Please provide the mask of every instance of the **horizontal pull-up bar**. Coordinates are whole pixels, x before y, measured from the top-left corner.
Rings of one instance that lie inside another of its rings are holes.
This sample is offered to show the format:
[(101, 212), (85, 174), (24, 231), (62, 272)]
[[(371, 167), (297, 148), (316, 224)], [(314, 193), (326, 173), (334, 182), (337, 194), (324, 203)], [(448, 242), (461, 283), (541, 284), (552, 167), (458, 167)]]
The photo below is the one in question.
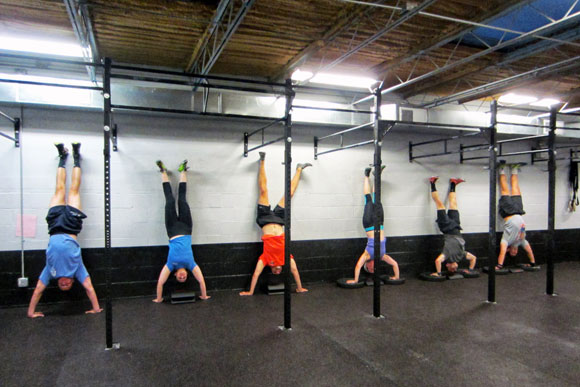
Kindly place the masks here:
[(188, 86), (193, 87), (198, 87), (210, 89), (219, 89), (239, 91), (250, 92), (254, 93), (275, 94), (282, 94), (282, 92), (277, 93), (267, 90), (260, 89), (247, 87), (231, 86), (223, 85), (214, 85), (199, 83), (195, 81), (191, 80), (187, 81), (183, 80), (175, 80), (159, 78), (146, 77), (136, 76), (124, 74), (112, 74), (111, 78), (157, 83)]
[[(244, 157), (247, 157), (249, 152), (260, 148), (267, 145), (280, 141), (283, 137), (283, 136), (275, 140), (268, 142), (264, 143), (264, 130), (278, 123), (282, 122), (286, 122), (286, 117), (282, 117), (273, 121), (262, 127), (257, 129), (250, 133), (244, 133)], [(248, 149), (249, 143), (249, 137), (259, 132), (261, 132), (262, 136), (262, 144), (253, 148)]]
[(0, 131), (0, 136), (4, 137), (15, 142), (17, 141), (16, 138), (14, 138), (5, 134), (1, 132)]
[(315, 159), (317, 159), (317, 157), (321, 155), (339, 151), (362, 146), (374, 143), (374, 140), (369, 140), (367, 141), (362, 142), (355, 144), (349, 145), (333, 149), (321, 152), (317, 152), (317, 148), (315, 146)]
[(430, 144), (434, 143), (445, 142), (456, 139), (460, 138), (474, 136), (479, 135), (482, 133), (480, 132), (469, 133), (453, 136), (442, 139), (440, 139), (425, 141), (417, 143), (414, 143), (410, 142), (410, 146), (412, 147)]
[[(285, 88), (283, 87), (287, 86), (283, 83), (275, 83), (255, 80), (221, 76), (190, 73), (157, 69), (142, 68), (137, 66), (129, 66), (112, 64), (111, 69), (151, 73), (154, 74), (159, 74), (192, 78), (196, 78), (210, 80), (217, 80), (243, 83)], [(111, 74), (112, 77), (117, 77), (121, 74)], [(159, 82), (167, 82), (171, 80), (163, 80)]]
[[(444, 128), (461, 129), (466, 129), (479, 130), (476, 134), (480, 134), (481, 129), (486, 129), (486, 127), (469, 125), (451, 124), (432, 123), (422, 122), (405, 121), (395, 120), (383, 120), (381, 121), (389, 122), (393, 124), (400, 124), (409, 126), (428, 127)], [(462, 135), (454, 136), (447, 138), (449, 139), (453, 139), (470, 135), (476, 135), (474, 134), (466, 134)]]
[(528, 124), (522, 123), (506, 122), (502, 122), (498, 121), (497, 124), (507, 125), (518, 126), (528, 127), (535, 128), (548, 128), (550, 127), (546, 125)]
[(13, 54), (8, 54), (0, 53), (0, 57), (14, 58), (16, 59), (33, 60), (37, 61), (39, 60), (58, 63), (86, 66), (97, 67), (103, 67), (103, 63), (94, 62), (90, 62), (76, 61), (63, 59), (51, 58), (39, 56), (32, 56)]
[(1, 111), (0, 112), (0, 116), (5, 118), (13, 123), (16, 123), (17, 121), (17, 119), (13, 118), (10, 116)]
[(0, 132), (0, 136), (4, 137), (14, 142), (16, 148), (20, 147), (20, 133), (21, 123), (20, 118), (13, 118), (2, 112), (0, 112), (0, 115), (13, 123), (14, 133), (14, 137), (12, 137)]
[(554, 129), (558, 130), (558, 129), (562, 130), (566, 130), (579, 131), (580, 129), (580, 128), (576, 127), (557, 127)]
[(284, 139), (284, 136), (282, 136), (278, 138), (267, 142), (263, 143), (262, 144), (249, 149), (245, 152), (244, 156), (247, 157), (247, 153), (258, 149), (266, 146), (280, 141)]
[(31, 85), (46, 86), (57, 87), (70, 88), (81, 89), (101, 91), (104, 89), (102, 87), (94, 86), (69, 85), (65, 84), (51, 83), (42, 82), (28, 81), (20, 80), (4, 79), (0, 79), (0, 83), (13, 83)]
[(278, 123), (286, 120), (286, 118), (285, 117), (281, 117), (266, 125), (253, 131), (253, 132), (245, 134), (249, 137), (250, 137), (256, 133), (264, 130)]
[(317, 137), (317, 141), (323, 140), (327, 138), (335, 136), (340, 135), (353, 131), (368, 127), (373, 125), (374, 124), (373, 122), (369, 122), (369, 123), (364, 124), (354, 127), (347, 129), (325, 136), (321, 137)]
[(293, 105), (293, 108), (300, 109), (321, 110), (338, 112), (353, 113), (374, 114), (375, 112), (368, 110), (345, 109), (337, 108), (315, 107), (299, 105)]
[(510, 139), (502, 140), (497, 141), (498, 144), (502, 144), (512, 142), (522, 141), (526, 140), (543, 138), (547, 138), (549, 136), (547, 135), (534, 135), (530, 136), (526, 136), (524, 137), (514, 138)]
[(498, 157), (512, 156), (521, 155), (533, 154), (540, 153), (544, 153), (549, 152), (549, 149), (545, 148), (545, 149), (532, 150), (528, 151), (524, 151), (512, 152), (503, 154), (499, 154)]
[(229, 114), (220, 113), (204, 112), (199, 112), (188, 110), (171, 109), (161, 108), (156, 108), (136, 106), (126, 105), (118, 105), (112, 104), (110, 108), (114, 109), (129, 110), (154, 112), (175, 114), (194, 115), (216, 117), (233, 118), (237, 118), (255, 120), (272, 120), (272, 117), (254, 116), (249, 115)]
[(497, 106), (498, 110), (501, 109), (510, 110), (514, 110), (527, 112), (540, 113), (545, 113), (549, 114), (551, 110), (543, 110), (539, 109), (527, 108), (515, 106), (500, 105), (498, 104)]

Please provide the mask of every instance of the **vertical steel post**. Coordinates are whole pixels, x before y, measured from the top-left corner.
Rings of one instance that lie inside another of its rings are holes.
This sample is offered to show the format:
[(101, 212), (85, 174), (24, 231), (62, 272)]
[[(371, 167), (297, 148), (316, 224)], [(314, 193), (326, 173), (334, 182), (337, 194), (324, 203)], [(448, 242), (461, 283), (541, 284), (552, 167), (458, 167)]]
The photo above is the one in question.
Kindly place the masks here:
[(317, 136), (314, 136), (314, 160), (317, 160), (318, 158), (318, 141), (319, 141)]
[(20, 118), (15, 118), (13, 123), (14, 125), (14, 131), (15, 147), (20, 147), (20, 138), (21, 126), (21, 122)]
[(106, 271), (106, 303), (105, 307), (106, 321), (106, 349), (113, 349), (113, 343), (112, 320), (111, 271), (112, 262), (111, 253), (111, 200), (110, 177), (110, 142), (111, 120), (111, 95), (110, 82), (111, 62), (111, 58), (104, 58), (103, 93), (104, 103), (103, 107), (104, 115), (104, 177), (104, 209), (105, 249)]
[(291, 167), (292, 160), (291, 153), (291, 145), (292, 139), (291, 135), (292, 123), (292, 108), (294, 93), (292, 86), (291, 79), (286, 79), (285, 91), (286, 101), (284, 137), (285, 137), (285, 155), (284, 159), (285, 165), (285, 184), (284, 193), (285, 201), (284, 205), (285, 211), (285, 229), (284, 270), (285, 277), (284, 278), (285, 283), (284, 296), (284, 329), (291, 329), (291, 266), (290, 262), (291, 236)]
[(375, 176), (374, 187), (374, 205), (373, 209), (374, 215), (374, 269), (373, 280), (374, 284), (373, 293), (373, 314), (375, 318), (381, 317), (380, 304), (380, 288), (379, 265), (381, 259), (380, 252), (381, 240), (380, 236), (381, 230), (381, 226), (379, 216), (382, 205), (381, 200), (381, 148), (382, 136), (380, 132), (380, 117), (381, 95), (381, 89), (380, 87), (375, 90), (375, 107), (373, 131), (374, 133), (374, 172)]
[(244, 135), (244, 151), (243, 155), (244, 157), (248, 157), (248, 140), (249, 142), (248, 132), (245, 132)]
[(552, 107), (550, 113), (549, 131), (548, 140), (549, 157), (548, 162), (549, 177), (548, 198), (548, 227), (547, 272), (546, 293), (549, 295), (554, 295), (554, 267), (553, 258), (556, 254), (555, 235), (555, 191), (556, 175), (555, 144), (557, 117), (557, 111), (555, 107)]
[(488, 269), (488, 302), (492, 303), (496, 303), (495, 290), (496, 280), (495, 276), (496, 256), (496, 232), (497, 210), (496, 204), (497, 202), (497, 178), (496, 174), (497, 164), (497, 140), (496, 136), (497, 126), (497, 101), (493, 100), (491, 104), (491, 119), (490, 126), (488, 130), (489, 150), (489, 228), (488, 251), (488, 260), (489, 264)]

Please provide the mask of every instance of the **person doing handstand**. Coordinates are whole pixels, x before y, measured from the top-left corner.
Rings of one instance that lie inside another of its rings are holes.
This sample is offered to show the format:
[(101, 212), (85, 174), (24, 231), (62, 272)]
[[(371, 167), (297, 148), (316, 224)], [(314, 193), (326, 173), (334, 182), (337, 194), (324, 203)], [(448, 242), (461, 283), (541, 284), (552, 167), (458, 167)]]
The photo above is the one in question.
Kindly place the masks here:
[[(521, 245), (528, 256), (530, 263), (525, 266), (532, 267), (536, 266), (533, 252), (531, 246), (525, 238), (525, 223), (523, 218), (524, 212), (523, 205), (518, 176), (518, 170), (522, 164), (506, 164), (504, 160), (500, 160), (499, 165), (499, 179), (501, 196), (499, 202), (499, 212), (504, 221), (504, 229), (501, 240), (496, 270), (502, 270), (507, 251), (512, 256), (516, 256), (518, 252), (518, 247)], [(508, 165), (511, 170), (511, 191), (507, 181), (506, 168)]]
[[(371, 186), (370, 179), (371, 167), (365, 169), (364, 174), (364, 190), (365, 204), (362, 221), (367, 237), (367, 244), (364, 251), (358, 260), (354, 270), (354, 279), (347, 280), (347, 283), (358, 283), (361, 269), (364, 267), (366, 272), (374, 273), (374, 240), (375, 210), (376, 205), (374, 202), (374, 188), (371, 193)], [(380, 251), (381, 259), (392, 266), (394, 275), (389, 278), (392, 280), (399, 280), (399, 268), (397, 262), (386, 253), (386, 238), (384, 234), (384, 213), (382, 204), (378, 207), (380, 230)], [(381, 172), (384, 167), (383, 165)]]
[(166, 168), (159, 159), (156, 163), (159, 168), (162, 175), (162, 185), (166, 203), (165, 206), (165, 221), (166, 229), (169, 239), (169, 250), (167, 262), (163, 267), (160, 273), (157, 285), (156, 297), (153, 301), (157, 303), (163, 302), (163, 287), (171, 274), (174, 270), (177, 281), (182, 283), (186, 281), (188, 276), (188, 271), (191, 271), (196, 280), (199, 282), (201, 294), (199, 298), (203, 300), (210, 298), (206, 292), (206, 287), (202, 271), (196, 263), (193, 256), (191, 237), (193, 227), (191, 214), (189, 206), (186, 200), (187, 176), (187, 160), (185, 160), (179, 165), (180, 178), (178, 190), (178, 195), (177, 206), (179, 210), (179, 215), (176, 209), (175, 199), (173, 196)]
[(449, 208), (446, 213), (446, 207), (440, 199), (436, 186), (437, 176), (433, 176), (429, 180), (431, 187), (431, 196), (437, 207), (437, 223), (440, 230), (444, 235), (444, 243), (443, 250), (439, 256), (435, 259), (436, 272), (431, 274), (431, 276), (440, 277), (442, 270), (442, 263), (445, 262), (448, 272), (453, 273), (457, 271), (459, 262), (466, 258), (469, 262), (469, 271), (473, 271), (476, 264), (476, 256), (465, 250), (465, 242), (461, 234), (460, 217), (457, 205), (456, 186), (465, 181), (459, 178), (455, 178), (449, 179), (450, 183), (448, 196), (449, 202)]
[[(284, 207), (285, 201), (284, 195), (272, 212), (268, 196), (267, 182), (265, 170), (265, 152), (259, 152), (260, 160), (258, 183), (259, 187), (259, 198), (257, 208), (257, 216), (256, 221), (262, 230), (263, 252), (257, 263), (252, 277), (249, 291), (244, 291), (240, 292), (240, 296), (248, 296), (253, 295), (258, 279), (265, 267), (269, 266), (273, 274), (278, 275), (282, 272), (282, 268), (284, 264), (285, 237), (284, 233), (285, 215), (285, 211)], [(296, 292), (300, 293), (309, 291), (302, 287), (299, 273), (294, 258), (290, 255), (290, 269), (297, 285)], [(297, 165), (295, 173), (291, 181), (291, 197), (293, 196), (300, 180), (301, 174), (303, 169), (312, 165), (307, 163)]]
[(69, 153), (62, 143), (56, 144), (59, 155), (59, 164), (57, 170), (56, 189), (49, 206), (49, 210), (46, 219), (50, 237), (48, 247), (46, 251), (46, 264), (40, 276), (30, 301), (27, 315), (31, 318), (44, 317), (44, 313), (36, 312), (36, 307), (51, 280), (57, 279), (58, 287), (63, 291), (70, 290), (75, 280), (82, 284), (92, 305), (92, 309), (84, 312), (88, 314), (101, 312), (98, 299), (89, 275), (82, 261), (81, 250), (76, 238), (82, 229), (83, 219), (87, 217), (82, 211), (80, 193), (81, 178), (80, 157), (80, 143), (72, 143), (74, 164), (71, 182), (68, 193), (68, 197), (65, 197), (66, 189), (66, 163)]

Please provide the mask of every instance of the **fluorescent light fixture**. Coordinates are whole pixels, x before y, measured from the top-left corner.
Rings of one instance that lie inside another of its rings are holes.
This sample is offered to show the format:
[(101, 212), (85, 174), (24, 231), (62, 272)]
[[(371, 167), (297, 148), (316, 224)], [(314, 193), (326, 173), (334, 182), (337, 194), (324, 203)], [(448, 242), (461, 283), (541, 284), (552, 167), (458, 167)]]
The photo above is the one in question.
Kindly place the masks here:
[(558, 100), (553, 98), (544, 98), (540, 100), (530, 103), (531, 106), (548, 107), (550, 107), (555, 104), (561, 103), (562, 102)]
[(381, 105), (380, 111), (382, 119), (397, 120), (397, 105), (395, 104), (383, 104), (385, 105)]
[(379, 81), (369, 77), (352, 76), (337, 74), (323, 73), (319, 73), (315, 75), (311, 72), (298, 69), (291, 76), (292, 80), (300, 82), (308, 81), (314, 83), (345, 87), (360, 88), (364, 88), (366, 89)]
[(24, 38), (19, 38), (6, 35), (0, 35), (0, 50), (5, 50), (43, 54), (73, 57), (83, 57), (83, 50), (81, 46), (77, 44), (54, 41)]
[(301, 82), (309, 80), (313, 75), (313, 73), (308, 71), (302, 71), (298, 69), (292, 73), (291, 79), (298, 82)]
[(529, 104), (538, 100), (537, 99), (536, 97), (520, 95), (512, 93), (507, 93), (509, 94), (502, 95), (498, 100), (498, 102), (505, 104), (519, 105), (524, 104)]
[(335, 74), (323, 73), (319, 73), (314, 76), (309, 82), (315, 83), (338, 86), (350, 87), (355, 88), (362, 88), (367, 89), (378, 81), (372, 78), (368, 77), (364, 77), (343, 75)]

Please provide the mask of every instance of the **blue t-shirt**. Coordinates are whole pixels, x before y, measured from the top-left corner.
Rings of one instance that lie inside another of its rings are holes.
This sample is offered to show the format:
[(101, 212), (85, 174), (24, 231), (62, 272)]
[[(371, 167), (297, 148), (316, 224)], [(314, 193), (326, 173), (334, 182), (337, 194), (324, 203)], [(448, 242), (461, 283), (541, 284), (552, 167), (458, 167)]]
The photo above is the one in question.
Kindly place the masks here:
[(49, 244), (46, 253), (46, 264), (39, 278), (44, 285), (48, 287), (50, 280), (62, 277), (75, 278), (82, 284), (89, 275), (82, 261), (81, 249), (77, 241), (67, 234), (58, 234), (50, 237)]
[(170, 271), (173, 271), (182, 268), (192, 271), (197, 265), (194, 259), (191, 244), (191, 235), (185, 235), (169, 241), (169, 250), (168, 259), (166, 265)]

